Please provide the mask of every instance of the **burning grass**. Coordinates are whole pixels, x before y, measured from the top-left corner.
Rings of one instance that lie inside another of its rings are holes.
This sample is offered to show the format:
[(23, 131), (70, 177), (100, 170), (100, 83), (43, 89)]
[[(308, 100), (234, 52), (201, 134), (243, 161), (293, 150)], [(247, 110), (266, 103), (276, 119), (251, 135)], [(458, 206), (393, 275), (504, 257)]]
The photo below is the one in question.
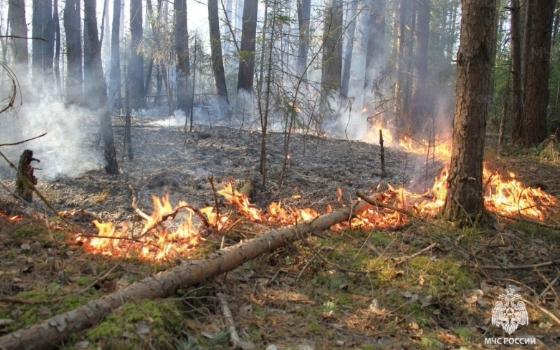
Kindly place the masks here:
[[(152, 215), (143, 215), (144, 223), (140, 232), (128, 222), (122, 224), (94, 222), (99, 234), (95, 237), (83, 237), (79, 239), (89, 252), (111, 256), (124, 257), (135, 257), (149, 261), (166, 261), (191, 255), (199, 249), (207, 234), (214, 232), (227, 232), (242, 219), (251, 222), (269, 226), (284, 226), (312, 220), (320, 215), (316, 209), (291, 207), (279, 202), (270, 203), (266, 208), (260, 208), (251, 202), (248, 195), (236, 187), (234, 181), (225, 182), (217, 192), (228, 204), (228, 208), (222, 208), (219, 212), (214, 206), (197, 209), (185, 202), (180, 202), (175, 207), (170, 201), (168, 195), (152, 198), (153, 210)], [(348, 228), (366, 230), (397, 229), (409, 223), (410, 218), (407, 212), (425, 218), (437, 217), (444, 205), (447, 193), (448, 166), (444, 165), (439, 175), (435, 177), (432, 187), (423, 192), (415, 192), (403, 186), (399, 187), (388, 185), (388, 189), (382, 191), (378, 190), (371, 196), (375, 201), (387, 207), (383, 208), (372, 206), (348, 223), (338, 225), (334, 228), (340, 230)], [(542, 222), (558, 213), (558, 199), (539, 188), (525, 186), (512, 171), (505, 174), (491, 168), (486, 162), (483, 171), (484, 200), (487, 210), (500, 216), (521, 218)], [(372, 135), (378, 135), (378, 130), (382, 128), (386, 144), (413, 154), (435, 158), (447, 164), (451, 154), (449, 139), (438, 138), (431, 144), (423, 140), (418, 141), (405, 136), (399, 139), (387, 128), (382, 125), (373, 125), (365, 140), (373, 142)], [(323, 210), (330, 213), (331, 207), (327, 206)], [(337, 198), (342, 197), (337, 192)]]

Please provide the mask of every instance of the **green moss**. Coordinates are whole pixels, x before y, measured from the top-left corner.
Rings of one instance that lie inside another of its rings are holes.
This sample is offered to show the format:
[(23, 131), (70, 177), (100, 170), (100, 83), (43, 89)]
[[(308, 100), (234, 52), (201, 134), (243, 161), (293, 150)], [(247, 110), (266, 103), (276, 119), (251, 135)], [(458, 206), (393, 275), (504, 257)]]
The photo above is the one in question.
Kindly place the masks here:
[(113, 349), (135, 349), (145, 347), (149, 345), (159, 349), (174, 349), (176, 336), (182, 327), (181, 319), (181, 315), (178, 302), (167, 300), (156, 301), (152, 300), (140, 302), (139, 303), (129, 302), (94, 328), (88, 331), (85, 338), (89, 342), (96, 345), (96, 347), (105, 348), (109, 345)]
[(16, 240), (28, 239), (32, 239), (36, 240), (44, 239), (48, 235), (48, 231), (45, 226), (40, 224), (34, 223), (26, 223), (21, 225), (20, 225), (15, 228), (9, 233), (10, 237)]
[(521, 232), (525, 233), (527, 240), (542, 239), (548, 242), (557, 244), (560, 243), (560, 233), (558, 230), (554, 230), (527, 222), (519, 222), (511, 226)]
[(384, 232), (375, 232), (371, 235), (370, 239), (372, 244), (376, 246), (385, 247), (389, 245), (391, 243), (392, 239)]
[(431, 295), (442, 295), (459, 293), (473, 286), (473, 281), (464, 269), (458, 263), (453, 260), (447, 259), (434, 259), (424, 256), (419, 256), (412, 259), (408, 262), (411, 270), (408, 277), (411, 285), (419, 284), (422, 279), (422, 289), (427, 289)]
[(315, 286), (322, 287), (326, 288), (331, 291), (335, 291), (346, 285), (348, 285), (348, 281), (346, 276), (341, 274), (337, 274), (333, 276), (326, 273), (320, 273), (313, 278), (312, 282)]
[(367, 260), (365, 268), (373, 274), (374, 274), (376, 282), (381, 286), (386, 284), (390, 284), (397, 276), (399, 274), (398, 269), (396, 269), (393, 263), (384, 258), (377, 257)]
[(466, 342), (470, 342), (474, 335), (473, 331), (471, 328), (467, 327), (458, 327), (454, 329), (455, 333), (464, 341)]
[(436, 349), (443, 349), (444, 345), (437, 339), (433, 337), (425, 336), (420, 339), (420, 347), (423, 349), (429, 350)]
[[(33, 302), (33, 304), (26, 304), (18, 305), (14, 311), (14, 307), (2, 307), (0, 310), (0, 318), (12, 318), (15, 322), (10, 325), (10, 330), (15, 330), (32, 325), (56, 314), (62, 313), (71, 310), (84, 304), (95, 296), (97, 292), (91, 291), (78, 294), (72, 293), (66, 294), (67, 292), (58, 283), (51, 283), (45, 287), (20, 293), (14, 296), (16, 298)], [(14, 312), (17, 316), (13, 317)], [(56, 300), (56, 302), (51, 301)]]

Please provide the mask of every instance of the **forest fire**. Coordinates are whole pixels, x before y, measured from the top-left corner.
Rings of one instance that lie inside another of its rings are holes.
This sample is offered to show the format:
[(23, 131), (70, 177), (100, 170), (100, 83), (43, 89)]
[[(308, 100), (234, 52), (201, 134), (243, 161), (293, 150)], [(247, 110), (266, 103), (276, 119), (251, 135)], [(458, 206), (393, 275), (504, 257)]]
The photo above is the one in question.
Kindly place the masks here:
[(19, 215), (10, 215), (0, 211), (0, 219), (3, 220), (11, 222), (18, 222), (22, 220), (22, 217)]
[[(199, 227), (193, 223), (193, 210), (186, 207), (186, 203), (181, 202), (177, 207), (172, 206), (167, 195), (163, 197), (153, 197), (153, 211), (150, 217), (145, 217), (144, 227), (137, 238), (130, 233), (134, 230), (129, 230), (129, 226), (126, 222), (119, 230), (112, 222), (101, 223), (97, 221), (93, 222), (98, 231), (98, 235), (92, 238), (88, 237), (80, 237), (78, 240), (84, 243), (87, 251), (108, 256), (123, 257), (135, 257), (143, 260), (154, 261), (167, 260), (190, 254), (200, 244), (202, 240)], [(178, 226), (166, 225), (165, 218), (177, 216), (182, 208), (187, 213), (183, 215), (182, 221)]]
[[(202, 223), (195, 223), (194, 216), (196, 209), (184, 202), (180, 202), (176, 207), (172, 205), (167, 194), (162, 197), (152, 196), (153, 210), (151, 216), (143, 215), (144, 223), (143, 228), (138, 236), (131, 234), (133, 230), (126, 222), (119, 230), (112, 222), (102, 223), (97, 221), (93, 222), (98, 231), (97, 236), (93, 237), (81, 237), (77, 240), (83, 243), (89, 252), (108, 256), (123, 257), (135, 257), (149, 261), (163, 261), (187, 255), (195, 250), (203, 240), (202, 235)], [(276, 202), (271, 203), (265, 212), (251, 204), (248, 196), (236, 190), (232, 182), (228, 182), (218, 192), (239, 214), (252, 222), (259, 222), (271, 225), (290, 225), (311, 220), (320, 215), (314, 210), (309, 208), (303, 209), (289, 209)], [(198, 215), (202, 215), (206, 224), (216, 231), (220, 231), (233, 224), (233, 215), (229, 212), (218, 213), (214, 207), (206, 207), (198, 210)], [(167, 223), (167, 218), (175, 218), (183, 209), (187, 215), (177, 227)]]
[[(527, 186), (518, 180), (513, 172), (503, 175), (499, 171), (490, 169), (489, 165), (485, 161), (483, 169), (484, 201), (487, 210), (502, 216), (515, 216), (524, 217), (534, 220), (543, 221), (558, 209), (558, 199), (540, 189)], [(435, 142), (431, 143), (425, 140), (417, 141), (407, 136), (403, 136), (400, 140), (393, 135), (390, 129), (379, 123), (375, 123), (368, 134), (368, 142), (373, 142), (372, 135), (376, 135), (378, 130), (382, 130), (384, 138), (389, 145), (403, 149), (407, 152), (420, 155), (432, 156), (446, 164), (440, 173), (435, 179), (432, 188), (424, 194), (418, 194), (402, 188), (398, 189), (389, 188), (388, 193), (388, 198), (393, 198), (399, 208), (411, 207), (416, 213), (426, 216), (436, 216), (444, 205), (447, 191), (448, 164), (451, 157), (451, 145), (449, 140), (445, 138), (436, 138)]]
[[(263, 209), (253, 204), (243, 189), (237, 189), (234, 181), (228, 181), (217, 192), (233, 210), (225, 208), (208, 207), (197, 209), (184, 202), (180, 202), (177, 206), (172, 205), (168, 195), (152, 198), (153, 210), (151, 215), (142, 215), (144, 222), (139, 234), (131, 234), (134, 230), (129, 222), (118, 226), (110, 222), (104, 223), (94, 222), (98, 232), (97, 237), (85, 237), (79, 238), (89, 252), (111, 256), (124, 257), (136, 257), (149, 261), (163, 261), (192, 254), (202, 242), (204, 230), (209, 229), (216, 232), (227, 231), (237, 223), (240, 216), (251, 222), (259, 223), (271, 226), (286, 226), (312, 220), (320, 214), (312, 208), (292, 208), (279, 202), (273, 202)], [(411, 221), (406, 212), (426, 218), (436, 217), (444, 206), (447, 190), (448, 167), (445, 165), (429, 190), (422, 193), (412, 191), (404, 187), (397, 188), (389, 185), (387, 190), (374, 194), (372, 198), (377, 202), (383, 204), (385, 208), (370, 207), (351, 220), (352, 229), (396, 229)], [(538, 221), (544, 221), (558, 210), (558, 199), (538, 188), (529, 187), (520, 182), (512, 172), (505, 175), (491, 169), (485, 162), (483, 176), (485, 206), (490, 212), (509, 217), (520, 217)], [(414, 141), (408, 137), (396, 145), (408, 152), (421, 155), (427, 152), (427, 143)], [(447, 163), (451, 153), (449, 143), (444, 141), (432, 148), (432, 156), (443, 162)], [(384, 137), (393, 146), (396, 141), (389, 129), (384, 129)], [(349, 224), (338, 224), (334, 229), (345, 229)], [(174, 223), (176, 216), (180, 224)]]

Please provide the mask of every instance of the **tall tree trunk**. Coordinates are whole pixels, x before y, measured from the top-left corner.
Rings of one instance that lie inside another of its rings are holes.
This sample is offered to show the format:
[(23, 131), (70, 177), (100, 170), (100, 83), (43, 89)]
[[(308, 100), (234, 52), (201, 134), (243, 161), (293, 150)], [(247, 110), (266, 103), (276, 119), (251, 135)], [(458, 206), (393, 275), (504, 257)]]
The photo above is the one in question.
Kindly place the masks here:
[(111, 111), (119, 110), (122, 106), (121, 79), (120, 50), (120, 33), (121, 11), (121, 0), (113, 0), (113, 14), (111, 36), (111, 61), (109, 83), (109, 100), (110, 102), (109, 107)]
[(343, 8), (341, 0), (329, 0), (324, 14), (325, 18), (323, 32), (323, 50), (321, 74), (321, 105), (323, 117), (329, 114), (329, 99), (335, 96), (340, 90), (341, 84), (342, 62), (342, 44), (343, 22)]
[(384, 59), (386, 54), (385, 33), (385, 24), (386, 0), (368, 0), (367, 3), (368, 7), (366, 11), (366, 18), (365, 22), (367, 31), (365, 34), (367, 38), (366, 45), (366, 57), (364, 81), (364, 89), (367, 97), (369, 91), (374, 89), (375, 79), (378, 74), (383, 68)]
[(208, 0), (208, 16), (209, 22), (210, 42), (212, 65), (216, 87), (217, 93), (227, 104), (228, 102), (228, 98), (222, 53), (220, 28), (219, 19), (218, 0)]
[(297, 0), (298, 27), (299, 31), (298, 51), (297, 62), (297, 74), (300, 76), (304, 74), (307, 63), (309, 49), (310, 39), (310, 26), (311, 4), (311, 0)]
[(258, 0), (245, 0), (243, 8), (242, 31), (239, 62), (238, 79), (237, 90), (243, 89), (248, 92), (252, 92), (253, 88), (253, 80), (254, 70), (255, 54), (257, 17), (258, 11)]
[(139, 51), (143, 36), (143, 23), (142, 0), (130, 0), (130, 27), (131, 33), (130, 50), (127, 81), (130, 95), (130, 107), (134, 109), (145, 107), (144, 74), (144, 67), (143, 56)]
[(46, 43), (44, 36), (45, 32), (45, 14), (44, 16), (45, 8), (45, 0), (32, 0), (32, 36), (35, 38), (40, 38), (45, 40), (32, 40), (32, 71), (34, 78), (38, 82), (42, 81), (39, 77), (43, 70), (43, 61)]
[(66, 98), (66, 103), (80, 103), (82, 100), (82, 86), (83, 80), (82, 57), (81, 26), (80, 0), (66, 0), (64, 11), (64, 26), (66, 38), (67, 69)]
[(96, 0), (86, 0), (84, 3), (84, 72), (86, 104), (90, 109), (100, 111), (100, 132), (103, 142), (106, 165), (105, 170), (110, 174), (118, 174), (118, 166), (116, 158), (111, 118), (111, 115), (108, 109), (107, 98), (107, 89), (102, 67), (101, 52), (101, 44), (99, 40), (97, 23), (96, 8)]
[(407, 0), (401, 0), (399, 7), (399, 21), (397, 40), (396, 66), (395, 68), (397, 76), (395, 86), (395, 109), (397, 132), (406, 135), (410, 134), (412, 130), (412, 123), (410, 116), (407, 112), (407, 80), (409, 79), (408, 70), (408, 64), (410, 57), (407, 57), (407, 47), (411, 44), (409, 39), (410, 35), (411, 18), (413, 13), (413, 4)]
[(511, 94), (512, 100), (511, 107), (513, 116), (512, 117), (512, 140), (516, 141), (520, 141), (522, 137), (523, 119), (523, 103), (522, 82), (521, 69), (522, 63), (521, 30), (520, 4), (519, 0), (511, 0), (511, 57), (512, 63), (511, 74), (512, 90)]
[(405, 49), (405, 78), (403, 88), (402, 110), (411, 128), (406, 132), (410, 135), (414, 133), (414, 118), (411, 111), (411, 106), (413, 79), (413, 71), (414, 63), (413, 65), (414, 47), (415, 49), (413, 31), (416, 26), (417, 1), (412, 1), (408, 27), (408, 32), (406, 38), (407, 39)]
[(489, 105), (488, 97), (491, 93), (492, 56), (496, 42), (495, 38), (496, 12), (496, 0), (462, 0), (462, 17), (460, 41), (460, 46), (457, 58), (457, 75), (456, 102), (453, 135), (453, 146), (448, 181), (448, 190), (444, 208), (444, 213), (448, 219), (461, 221), (474, 220), (484, 212), (482, 176), (486, 121)]
[[(27, 37), (27, 27), (25, 15), (25, 0), (9, 0), (8, 17), (8, 21), (11, 35), (21, 37)], [(11, 38), (11, 45), (13, 58), (16, 63), (21, 64), (21, 72), (26, 72), (28, 61), (28, 49), (27, 40)]]
[(430, 114), (430, 106), (432, 102), (429, 93), (430, 89), (428, 85), (428, 58), (430, 30), (430, 0), (418, 0), (417, 3), (415, 34), (414, 70), (411, 103), (411, 117), (413, 121), (414, 128), (417, 132), (422, 130), (429, 118)]
[(192, 97), (190, 95), (192, 92), (189, 86), (190, 66), (188, 43), (187, 12), (186, 0), (176, 0), (174, 4), (175, 16), (175, 43), (177, 59), (177, 75), (176, 88), (177, 108), (186, 113), (190, 112), (190, 106)]
[(356, 1), (355, 1), (350, 4), (350, 9), (348, 13), (348, 21), (352, 21), (348, 25), (347, 34), (348, 32), (346, 46), (344, 54), (344, 61), (342, 77), (341, 90), (340, 94), (342, 98), (346, 99), (348, 98), (349, 86), (351, 71), (351, 67), (353, 51), (353, 45), (355, 36), (357, 7), (358, 5)]
[(61, 93), (62, 89), (61, 77), (60, 66), (61, 40), (61, 36), (59, 16), (58, 11), (58, 0), (53, 0), (53, 10), (52, 14), (53, 24), (53, 28), (55, 44), (54, 61), (54, 75), (58, 93)]
[(42, 70), (46, 75), (47, 78), (52, 78), (53, 70), (55, 35), (53, 17), (53, 0), (41, 0), (44, 1), (43, 6), (43, 34), (42, 36), (46, 41), (43, 48), (43, 66)]
[(552, 23), (556, 0), (533, 0), (528, 2), (527, 13), (528, 22), (525, 43), (525, 50), (526, 55), (524, 58), (525, 69), (524, 102), (523, 135), (522, 139), (524, 144), (528, 146), (533, 146), (542, 142), (547, 137), (547, 127), (546, 123), (549, 94), (548, 84), (550, 68), (550, 55)]

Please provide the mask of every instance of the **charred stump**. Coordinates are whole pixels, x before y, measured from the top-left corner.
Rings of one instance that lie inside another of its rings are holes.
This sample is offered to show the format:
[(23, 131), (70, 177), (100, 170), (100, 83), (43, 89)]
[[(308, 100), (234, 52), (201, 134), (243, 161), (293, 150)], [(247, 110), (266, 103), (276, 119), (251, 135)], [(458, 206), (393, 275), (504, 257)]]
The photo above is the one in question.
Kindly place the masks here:
[(18, 166), (16, 182), (16, 194), (28, 202), (32, 202), (33, 186), (37, 184), (37, 179), (34, 175), (34, 169), (31, 164), (34, 161), (39, 161), (33, 157), (33, 151), (29, 150), (24, 150), (20, 157)]

